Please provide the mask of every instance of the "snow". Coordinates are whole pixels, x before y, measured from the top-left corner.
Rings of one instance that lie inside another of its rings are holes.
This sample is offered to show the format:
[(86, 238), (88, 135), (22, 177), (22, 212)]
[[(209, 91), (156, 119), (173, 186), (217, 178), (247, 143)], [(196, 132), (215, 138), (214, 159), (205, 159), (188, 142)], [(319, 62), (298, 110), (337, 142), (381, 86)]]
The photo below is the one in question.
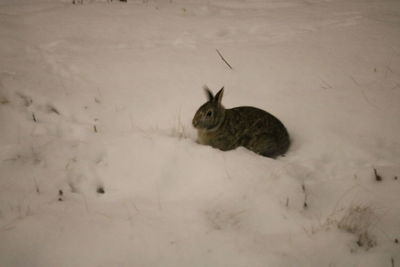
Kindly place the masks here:
[[(400, 2), (388, 0), (245, 0), (184, 0), (115, 1), (84, 1), (83, 5), (72, 5), (71, 1), (7, 0), (0, 5), (0, 266), (364, 266), (396, 266), (400, 264), (400, 141)], [(191, 120), (196, 110), (206, 99), (201, 88), (205, 83), (215, 91), (225, 85), (224, 106), (252, 105), (267, 110), (284, 122), (294, 142), (286, 156), (275, 160), (259, 156), (243, 148), (226, 152), (197, 144)], [(217, 48), (234, 69), (230, 70), (217, 53)], [(383, 180), (377, 182), (374, 169)]]

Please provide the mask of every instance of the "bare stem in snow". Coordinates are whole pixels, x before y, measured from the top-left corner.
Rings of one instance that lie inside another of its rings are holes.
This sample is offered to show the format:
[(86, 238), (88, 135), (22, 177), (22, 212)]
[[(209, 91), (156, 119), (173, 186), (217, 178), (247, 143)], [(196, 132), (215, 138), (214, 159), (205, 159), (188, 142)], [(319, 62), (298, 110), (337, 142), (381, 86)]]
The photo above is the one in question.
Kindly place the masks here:
[(383, 180), (381, 176), (378, 174), (376, 169), (374, 167), (374, 170), (375, 180), (379, 182)]
[(216, 49), (216, 51), (225, 64), (232, 70), (233, 70), (233, 68), (226, 60), (222, 55), (218, 49)]
[(36, 189), (37, 194), (40, 194), (40, 189), (37, 182), (35, 177), (33, 177), (34, 182), (35, 186), (35, 191)]
[(63, 191), (60, 189), (58, 192), (58, 198), (59, 196), (58, 201), (61, 201), (59, 202), (63, 201)]
[(305, 184), (302, 184), (302, 190), (304, 193), (304, 199), (303, 208), (306, 209), (308, 208), (307, 198), (307, 194)]
[(130, 202), (132, 206), (133, 206), (137, 213), (140, 213), (140, 211), (134, 201), (131, 199)]

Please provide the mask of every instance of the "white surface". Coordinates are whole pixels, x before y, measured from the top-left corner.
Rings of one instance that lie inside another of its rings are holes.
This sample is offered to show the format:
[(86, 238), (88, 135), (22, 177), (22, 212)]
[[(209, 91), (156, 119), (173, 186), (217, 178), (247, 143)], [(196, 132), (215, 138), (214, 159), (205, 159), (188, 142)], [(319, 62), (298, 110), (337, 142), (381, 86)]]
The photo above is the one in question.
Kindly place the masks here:
[[(85, 5), (73, 5), (68, 1), (1, 1), (0, 10), (0, 266), (243, 266), (388, 266), (400, 264), (400, 245), (393, 241), (400, 238), (400, 181), (393, 178), (400, 175), (400, 2), (384, 0), (287, 1), (235, 0), (199, 1), (130, 1), (126, 3), (85, 1)], [(226, 90), (223, 102), (225, 106), (252, 105), (270, 111), (286, 124), (294, 143), (286, 157), (275, 160), (264, 158), (244, 149), (224, 152), (196, 144), (191, 118), (206, 98), (201, 88), (205, 83), (215, 90), (224, 85)], [(358, 235), (364, 232), (375, 246), (357, 245)], [(230, 70), (217, 55), (217, 48), (234, 68)], [(381, 182), (374, 180), (374, 167), (383, 178)], [(102, 185), (106, 194), (97, 194), (96, 189)], [(58, 201), (59, 190), (63, 191), (62, 201)]]

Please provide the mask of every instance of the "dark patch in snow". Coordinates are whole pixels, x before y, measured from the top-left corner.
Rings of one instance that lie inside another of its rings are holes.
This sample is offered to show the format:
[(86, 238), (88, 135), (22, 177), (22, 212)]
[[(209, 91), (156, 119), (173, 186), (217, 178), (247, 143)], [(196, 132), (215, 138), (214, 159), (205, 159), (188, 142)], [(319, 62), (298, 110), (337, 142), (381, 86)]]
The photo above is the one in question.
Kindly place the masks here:
[(46, 106), (47, 111), (50, 113), (54, 113), (58, 115), (60, 115), (60, 112), (53, 106), (49, 104)]
[(383, 179), (378, 173), (376, 169), (374, 167), (374, 171), (375, 179), (376, 181), (381, 182)]
[(0, 104), (4, 104), (3, 105), (10, 103), (8, 99), (4, 97), (1, 97), (0, 100)]
[(104, 187), (103, 186), (99, 186), (96, 191), (96, 192), (100, 194), (104, 194), (105, 192)]
[(60, 189), (58, 192), (58, 197), (59, 195), (58, 201), (61, 201), (59, 202), (63, 201), (63, 191)]
[(348, 233), (356, 235), (357, 239), (356, 243), (358, 247), (364, 248), (366, 250), (375, 247), (377, 243), (376, 239), (371, 232), (372, 231), (372, 227), (377, 220), (376, 215), (373, 211), (371, 207), (367, 206), (351, 206), (343, 217), (338, 223), (338, 228)]
[(366, 249), (367, 250), (376, 246), (377, 244), (376, 240), (372, 237), (370, 235), (368, 232), (364, 232), (358, 236), (357, 245)]
[(32, 111), (32, 117), (34, 122), (37, 122), (37, 119), (34, 113)]

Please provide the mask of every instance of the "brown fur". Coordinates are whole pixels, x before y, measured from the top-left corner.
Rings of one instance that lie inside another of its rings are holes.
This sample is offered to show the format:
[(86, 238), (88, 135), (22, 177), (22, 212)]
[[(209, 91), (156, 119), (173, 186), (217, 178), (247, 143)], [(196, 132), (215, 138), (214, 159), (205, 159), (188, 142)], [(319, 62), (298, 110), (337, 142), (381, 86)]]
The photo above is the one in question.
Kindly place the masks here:
[(198, 141), (200, 144), (209, 145), (224, 151), (231, 150), (241, 146), (253, 151), (258, 154), (268, 157), (274, 158), (286, 153), (290, 145), (290, 140), (289, 135), (285, 127), (281, 121), (271, 114), (263, 110), (253, 107), (237, 107), (230, 109), (225, 109), (221, 103), (224, 87), (214, 97), (209, 89), (205, 87), (209, 101), (200, 107), (193, 118), (193, 125), (198, 131)]

